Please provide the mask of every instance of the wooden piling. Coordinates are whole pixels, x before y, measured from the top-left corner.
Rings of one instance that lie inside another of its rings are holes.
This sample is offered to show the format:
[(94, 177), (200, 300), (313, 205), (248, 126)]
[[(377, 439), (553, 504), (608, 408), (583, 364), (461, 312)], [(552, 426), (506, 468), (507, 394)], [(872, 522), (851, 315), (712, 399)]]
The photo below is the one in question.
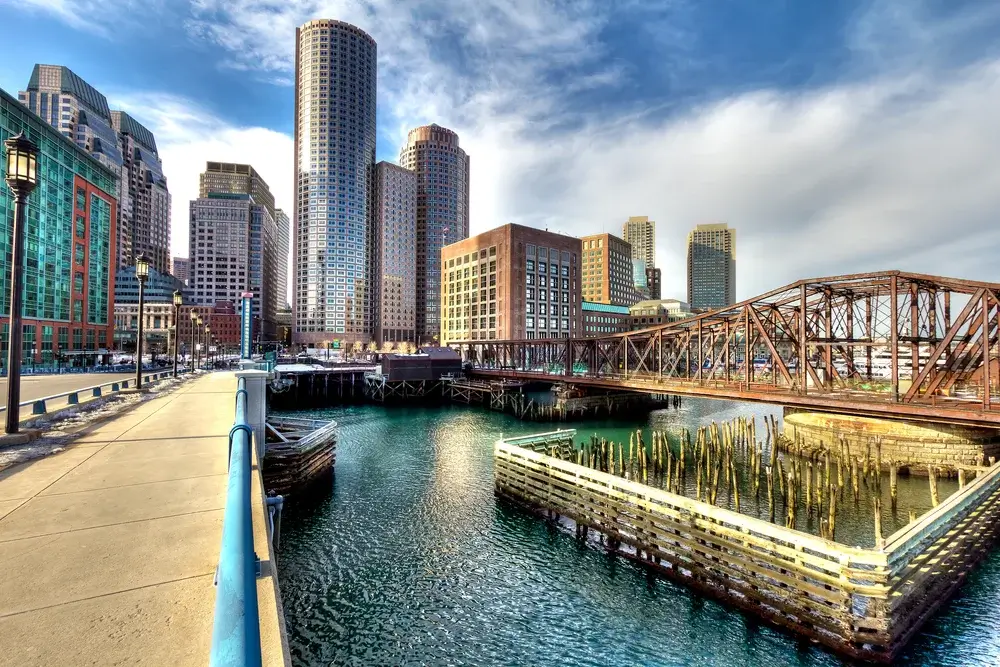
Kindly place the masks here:
[(897, 478), (898, 466), (896, 461), (891, 458), (889, 462), (890, 484), (890, 492), (891, 508), (894, 513), (897, 508), (897, 494), (898, 490), (897, 483)]
[(932, 465), (928, 465), (928, 472), (930, 489), (931, 501), (933, 507), (937, 507), (939, 503), (938, 487), (937, 482), (936, 468)]

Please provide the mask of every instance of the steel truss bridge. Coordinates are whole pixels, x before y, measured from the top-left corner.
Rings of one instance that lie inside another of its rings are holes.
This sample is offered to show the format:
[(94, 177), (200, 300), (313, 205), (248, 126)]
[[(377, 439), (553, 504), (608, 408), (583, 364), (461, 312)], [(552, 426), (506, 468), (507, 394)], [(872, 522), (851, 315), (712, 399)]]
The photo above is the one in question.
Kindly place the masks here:
[(972, 426), (1000, 428), (1000, 411), (994, 406), (998, 395), (998, 337), (1000, 330), (1000, 284), (892, 271), (803, 280), (732, 306), (648, 329), (589, 338), (466, 341), (448, 343), (472, 364), (474, 376), (566, 381), (581, 385), (761, 402), (821, 411)]

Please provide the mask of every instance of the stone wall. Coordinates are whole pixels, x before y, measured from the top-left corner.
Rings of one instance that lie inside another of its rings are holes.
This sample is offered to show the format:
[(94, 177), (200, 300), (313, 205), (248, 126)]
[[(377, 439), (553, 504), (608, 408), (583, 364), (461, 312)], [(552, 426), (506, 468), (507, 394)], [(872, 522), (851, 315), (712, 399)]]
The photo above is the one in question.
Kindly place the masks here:
[(1000, 459), (1000, 431), (988, 429), (880, 419), (814, 412), (792, 408), (784, 408), (784, 437), (808, 448), (822, 445), (836, 449), (841, 438), (846, 439), (852, 454), (863, 456), (871, 438), (881, 437), (881, 452), (883, 463), (891, 459), (905, 466), (909, 464), (915, 467), (911, 472), (926, 474), (926, 465), (952, 466), (957, 464), (979, 465), (982, 459), (988, 464), (991, 455)]

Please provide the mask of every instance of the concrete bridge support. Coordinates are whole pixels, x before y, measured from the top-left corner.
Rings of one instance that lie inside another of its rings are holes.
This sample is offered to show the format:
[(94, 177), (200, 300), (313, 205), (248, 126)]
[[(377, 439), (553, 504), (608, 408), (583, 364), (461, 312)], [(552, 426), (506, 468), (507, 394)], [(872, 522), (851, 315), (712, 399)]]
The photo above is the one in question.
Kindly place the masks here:
[(881, 455), (885, 466), (890, 459), (913, 466), (912, 473), (926, 474), (926, 465), (930, 464), (943, 466), (966, 465), (979, 465), (993, 456), (1000, 458), (1000, 430), (898, 420), (889, 420), (838, 414), (824, 413), (793, 408), (784, 408), (784, 436), (807, 447), (838, 447), (842, 438), (846, 440), (852, 454), (863, 456), (871, 438), (881, 437)]

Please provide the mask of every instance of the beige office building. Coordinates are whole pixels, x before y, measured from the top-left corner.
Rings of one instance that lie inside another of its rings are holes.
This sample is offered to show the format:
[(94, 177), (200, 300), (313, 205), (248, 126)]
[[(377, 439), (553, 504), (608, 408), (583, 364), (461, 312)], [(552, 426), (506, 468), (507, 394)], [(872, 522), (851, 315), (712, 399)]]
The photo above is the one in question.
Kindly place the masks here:
[(647, 216), (632, 216), (623, 224), (622, 237), (631, 246), (632, 258), (645, 262), (644, 270), (655, 267), (655, 222), (650, 220)]
[(735, 303), (735, 230), (728, 228), (727, 223), (699, 225), (689, 233), (687, 248), (688, 301), (693, 309), (714, 309), (726, 307)]
[(582, 237), (582, 296), (584, 301), (621, 306), (630, 306), (636, 299), (636, 291), (633, 284), (632, 250), (629, 243), (611, 234), (604, 233)]

